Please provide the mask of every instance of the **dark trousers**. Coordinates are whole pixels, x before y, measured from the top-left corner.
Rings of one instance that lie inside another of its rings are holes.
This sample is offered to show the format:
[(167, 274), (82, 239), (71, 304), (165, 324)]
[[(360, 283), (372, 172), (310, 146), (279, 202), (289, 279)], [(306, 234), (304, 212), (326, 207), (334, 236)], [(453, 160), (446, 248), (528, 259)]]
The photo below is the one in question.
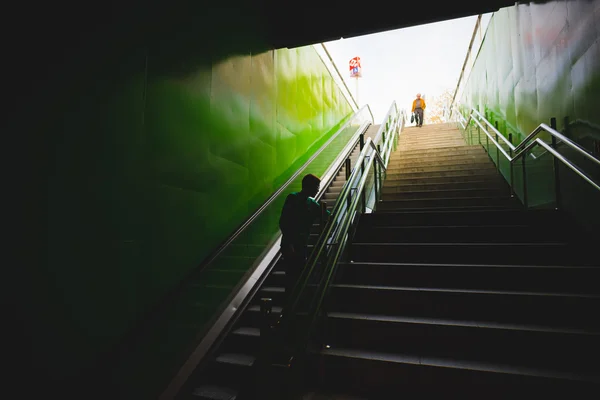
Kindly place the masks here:
[(415, 111), (415, 121), (417, 126), (421, 126), (423, 125), (424, 111), (424, 110), (420, 108), (416, 108)]
[(306, 264), (307, 258), (307, 246), (295, 246), (295, 252), (288, 252), (283, 248), (281, 249), (285, 267), (285, 287), (286, 297), (289, 296), (298, 280)]

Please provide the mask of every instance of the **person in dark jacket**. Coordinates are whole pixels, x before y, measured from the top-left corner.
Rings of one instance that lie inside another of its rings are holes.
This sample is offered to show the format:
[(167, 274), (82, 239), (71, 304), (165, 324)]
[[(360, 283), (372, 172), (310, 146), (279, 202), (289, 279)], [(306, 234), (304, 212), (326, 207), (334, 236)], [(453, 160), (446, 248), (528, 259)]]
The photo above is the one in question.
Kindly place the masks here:
[(281, 242), (281, 250), (286, 266), (286, 292), (290, 293), (305, 266), (308, 255), (307, 249), (311, 228), (315, 220), (321, 216), (321, 204), (314, 200), (314, 196), (318, 193), (320, 186), (320, 179), (314, 175), (310, 174), (303, 177), (301, 191), (292, 193), (288, 195), (285, 201), (279, 221), (279, 226), (283, 236)]

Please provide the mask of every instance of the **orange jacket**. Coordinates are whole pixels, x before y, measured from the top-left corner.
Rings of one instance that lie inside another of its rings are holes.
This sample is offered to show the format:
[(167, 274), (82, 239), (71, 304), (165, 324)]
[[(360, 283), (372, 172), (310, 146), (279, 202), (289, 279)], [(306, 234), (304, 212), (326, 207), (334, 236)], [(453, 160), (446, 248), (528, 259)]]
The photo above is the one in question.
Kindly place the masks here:
[[(425, 101), (422, 97), (420, 98), (421, 102), (421, 108), (424, 110), (426, 107)], [(417, 99), (415, 99), (412, 104), (412, 111), (410, 112), (414, 112), (416, 107), (416, 103)]]

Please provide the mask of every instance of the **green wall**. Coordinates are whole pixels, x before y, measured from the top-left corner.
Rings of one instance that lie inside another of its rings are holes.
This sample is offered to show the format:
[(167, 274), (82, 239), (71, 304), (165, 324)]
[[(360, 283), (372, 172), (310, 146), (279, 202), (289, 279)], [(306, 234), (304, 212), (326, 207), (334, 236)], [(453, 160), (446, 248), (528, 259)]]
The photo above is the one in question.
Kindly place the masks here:
[[(504, 8), (493, 14), (460, 102), (460, 107), (465, 115), (471, 107), (476, 108), (493, 123), (497, 123), (501, 133), (507, 137), (510, 132), (513, 136), (513, 144), (517, 144), (541, 123), (549, 124), (552, 117), (557, 119), (557, 129), (600, 158), (600, 115), (597, 111), (600, 97), (600, 0), (589, 1), (554, 1), (525, 4)], [(560, 207), (572, 213), (582, 224), (592, 227), (600, 221), (600, 213), (596, 206), (600, 201), (598, 192), (562, 164), (558, 164), (560, 187), (555, 186), (553, 158), (540, 147), (533, 151), (534, 157), (528, 156), (525, 175), (529, 207)], [(598, 167), (559, 142), (558, 150), (598, 182), (600, 178)], [(523, 171), (519, 164), (514, 170), (516, 194), (523, 200), (524, 186)], [(501, 173), (509, 180), (509, 164), (499, 156)], [(549, 135), (541, 133), (540, 138), (549, 143)], [(490, 154), (496, 163), (495, 148)]]
[[(549, 123), (551, 117), (557, 118), (559, 130), (564, 128), (564, 117), (568, 117), (570, 122), (574, 124), (572, 131), (575, 136), (587, 136), (583, 133), (585, 122), (600, 126), (600, 115), (595, 111), (600, 101), (600, 33), (597, 27), (600, 22), (598, 10), (600, 2), (596, 1), (554, 1), (539, 3), (522, 4), (501, 9), (492, 16), (483, 42), (465, 88), (461, 101), (462, 107), (475, 107), (481, 112), (487, 112), (490, 121), (498, 121), (502, 133), (512, 132), (514, 136), (514, 143), (518, 142), (542, 122)], [(577, 135), (575, 129), (581, 131)]]
[[(258, 54), (226, 56), (230, 44), (220, 40), (221, 48), (203, 55), (204, 48), (185, 45), (185, 52), (172, 50), (176, 40), (144, 48), (124, 56), (116, 63), (96, 68), (97, 75), (88, 76), (84, 86), (72, 82), (60, 95), (68, 100), (54, 106), (53, 122), (45, 132), (50, 150), (48, 177), (46, 264), (29, 275), (34, 278), (21, 293), (28, 300), (22, 305), (31, 342), (32, 366), (50, 381), (66, 383), (81, 376), (109, 352), (162, 297), (193, 269), (303, 163), (353, 112), (313, 47), (262, 51)], [(169, 320), (168, 324), (186, 324), (190, 335), (202, 329), (243, 273), (228, 277), (207, 275), (203, 294), (204, 308), (191, 321)], [(173, 349), (156, 342), (143, 361), (153, 369), (160, 353)], [(146, 377), (146, 391), (154, 393), (166, 384)], [(131, 375), (140, 374), (140, 365), (129, 364)], [(219, 290), (222, 280), (228, 280), (227, 291)], [(178, 343), (180, 351), (187, 344)]]

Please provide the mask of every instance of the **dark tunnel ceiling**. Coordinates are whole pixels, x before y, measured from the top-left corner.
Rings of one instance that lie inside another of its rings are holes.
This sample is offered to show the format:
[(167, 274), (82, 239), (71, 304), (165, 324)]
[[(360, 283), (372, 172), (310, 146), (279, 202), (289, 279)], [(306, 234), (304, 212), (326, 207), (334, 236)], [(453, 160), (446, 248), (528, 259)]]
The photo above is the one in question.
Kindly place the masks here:
[(339, 1), (326, 0), (322, 1), (309, 0), (297, 3), (299, 7), (293, 10), (294, 17), (290, 20), (290, 4), (284, 1), (272, 2), (272, 6), (268, 7), (268, 37), (273, 48), (293, 47), (352, 37), (435, 22), (496, 11), (501, 8), (514, 5), (516, 1), (498, 0), (489, 0), (480, 2), (464, 1), (430, 3), (421, 1), (407, 2), (385, 0)]

